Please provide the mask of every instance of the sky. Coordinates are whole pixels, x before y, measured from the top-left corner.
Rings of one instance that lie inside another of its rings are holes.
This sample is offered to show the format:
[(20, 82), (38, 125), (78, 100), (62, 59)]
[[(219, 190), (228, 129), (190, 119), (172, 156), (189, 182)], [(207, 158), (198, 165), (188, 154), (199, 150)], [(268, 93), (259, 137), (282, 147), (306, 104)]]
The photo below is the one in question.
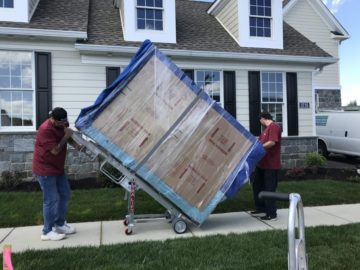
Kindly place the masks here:
[(340, 81), (342, 88), (342, 105), (346, 105), (351, 101), (356, 100), (358, 105), (360, 105), (360, 81), (357, 80), (360, 79), (360, 28), (358, 24), (360, 22), (359, 18), (360, 4), (360, 0), (323, 0), (323, 1), (341, 24), (347, 31), (350, 35), (349, 39), (342, 42), (340, 46)]

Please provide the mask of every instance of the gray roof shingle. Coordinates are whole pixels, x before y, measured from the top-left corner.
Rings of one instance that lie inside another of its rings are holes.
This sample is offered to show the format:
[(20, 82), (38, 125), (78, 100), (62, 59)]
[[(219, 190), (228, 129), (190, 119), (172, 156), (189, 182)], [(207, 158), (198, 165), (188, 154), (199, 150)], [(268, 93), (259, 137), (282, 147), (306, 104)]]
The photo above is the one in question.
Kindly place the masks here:
[[(284, 49), (274, 49), (252, 48), (240, 47), (237, 43), (224, 29), (215, 18), (207, 13), (207, 11), (211, 4), (204, 2), (198, 2), (186, 0), (176, 0), (176, 16), (177, 44), (161, 43), (156, 44), (160, 48), (201, 51), (232, 52), (268, 54), (306, 56), (329, 57), (331, 56), (316, 45), (289, 25), (284, 22)], [(121, 24), (119, 16), (119, 11), (111, 5), (112, 0), (99, 1), (91, 0), (90, 9), (90, 19), (88, 36), (88, 40), (83, 43), (95, 45), (128, 46), (139, 46), (140, 42), (129, 42), (124, 40)]]
[[(158, 48), (200, 51), (247, 53), (300, 56), (332, 57), (331, 56), (290, 26), (284, 22), (284, 49), (271, 49), (240, 47), (237, 43), (224, 29), (215, 18), (207, 13), (210, 3), (185, 0), (176, 0), (176, 14), (177, 44), (157, 43)], [(113, 5), (113, 0), (41, 0), (29, 24), (23, 23), (0, 22), (0, 27), (12, 27), (21, 28), (44, 29), (68, 31), (80, 31), (87, 32), (89, 40), (77, 42), (93, 45), (120, 46), (130, 46), (138, 47), (141, 42), (129, 42), (124, 40), (120, 19), (119, 12)]]
[(88, 24), (89, 4), (89, 0), (40, 0), (35, 12), (32, 17), (30, 23), (8, 22), (0, 22), (0, 27), (22, 28), (27, 29), (42, 29), (51, 30), (74, 31), (86, 32)]

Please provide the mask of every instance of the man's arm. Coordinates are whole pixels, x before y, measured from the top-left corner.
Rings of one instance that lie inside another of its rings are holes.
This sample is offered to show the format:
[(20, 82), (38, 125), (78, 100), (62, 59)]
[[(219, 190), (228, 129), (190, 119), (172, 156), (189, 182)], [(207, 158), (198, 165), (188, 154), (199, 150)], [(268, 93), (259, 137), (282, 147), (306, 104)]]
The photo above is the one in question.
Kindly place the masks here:
[(273, 147), (273, 145), (274, 147), (276, 143), (273, 141), (267, 141), (267, 142), (263, 144), (263, 147), (267, 150)]
[(77, 150), (79, 151), (83, 151), (85, 148), (85, 146), (79, 144), (70, 137), (68, 141), (68, 143), (72, 146)]
[(272, 125), (269, 129), (268, 134), (269, 132), (269, 140), (263, 144), (263, 147), (267, 150), (271, 148), (276, 145), (276, 144), (279, 140), (279, 137), (278, 137), (281, 132), (279, 133), (278, 128), (280, 128), (276, 125)]
[(73, 133), (73, 130), (70, 128), (64, 128), (65, 134), (61, 140), (50, 152), (50, 153), (54, 155), (58, 155), (62, 150), (63, 148), (67, 143), (69, 139)]

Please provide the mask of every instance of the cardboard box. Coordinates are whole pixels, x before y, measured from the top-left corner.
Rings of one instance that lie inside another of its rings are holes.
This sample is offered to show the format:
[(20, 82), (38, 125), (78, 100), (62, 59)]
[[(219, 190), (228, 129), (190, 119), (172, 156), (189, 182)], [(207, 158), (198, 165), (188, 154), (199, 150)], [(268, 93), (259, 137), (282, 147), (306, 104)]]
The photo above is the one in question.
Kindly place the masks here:
[[(214, 209), (241, 171), (248, 168), (247, 158), (258, 145), (257, 140), (230, 115), (198, 87), (151, 43), (145, 42), (127, 68), (114, 83), (99, 96), (93, 106), (83, 109), (76, 122), (76, 127), (100, 145), (160, 193), (194, 222), (201, 224)], [(252, 163), (257, 161), (252, 157)], [(247, 182), (245, 178), (240, 183)]]
[(190, 206), (203, 210), (208, 204), (244, 158), (252, 145), (248, 139), (216, 111), (204, 100), (200, 99), (193, 108), (161, 144), (144, 165), (149, 172), (140, 175), (145, 179), (151, 179), (154, 175), (158, 178), (163, 180), (171, 189), (185, 200)]
[(196, 94), (185, 85), (173, 72), (169, 71), (168, 67), (155, 56), (152, 56), (149, 60), (131, 81), (128, 83), (102, 112), (93, 123), (93, 127), (101, 133), (105, 135), (110, 141), (130, 156), (133, 163), (131, 164), (136, 164), (144, 158), (159, 141), (191, 103), (196, 98)]

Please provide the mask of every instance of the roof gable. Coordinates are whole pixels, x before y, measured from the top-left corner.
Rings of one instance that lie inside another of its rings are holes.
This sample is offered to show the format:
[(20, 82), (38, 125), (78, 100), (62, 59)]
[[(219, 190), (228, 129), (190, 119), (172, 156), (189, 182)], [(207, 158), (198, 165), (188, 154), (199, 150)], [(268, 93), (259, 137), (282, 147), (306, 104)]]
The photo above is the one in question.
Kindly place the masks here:
[(284, 0), (283, 3), (283, 12), (284, 16), (293, 8), (295, 7), (297, 2), (300, 1), (308, 1), (309, 4), (326, 23), (329, 28), (330, 31), (332, 32), (339, 33), (337, 34), (343, 36), (343, 40), (350, 37), (349, 33), (346, 30), (340, 23), (327, 7), (322, 1), (323, 0)]

